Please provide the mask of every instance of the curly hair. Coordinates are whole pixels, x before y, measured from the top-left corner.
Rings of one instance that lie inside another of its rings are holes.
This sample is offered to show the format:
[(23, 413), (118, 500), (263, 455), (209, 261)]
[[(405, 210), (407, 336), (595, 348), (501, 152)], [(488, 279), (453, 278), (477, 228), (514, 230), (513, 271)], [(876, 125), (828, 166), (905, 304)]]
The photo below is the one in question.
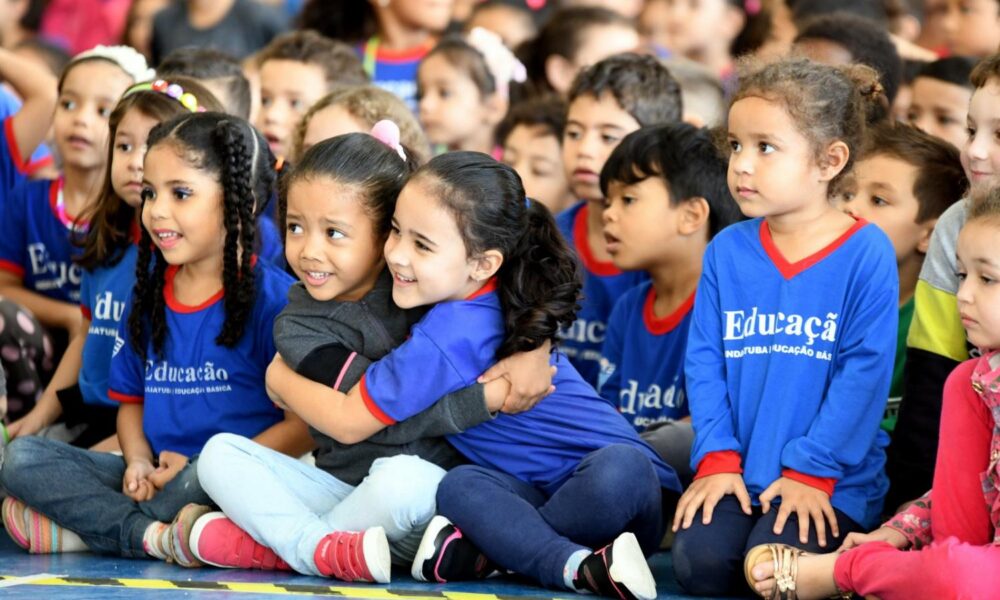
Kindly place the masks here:
[(434, 158), (414, 175), (413, 179), (422, 182), (455, 218), (469, 257), (476, 256), (490, 249), (498, 250), (504, 257), (498, 275), (498, 291), (505, 323), (505, 336), (497, 352), (497, 359), (537, 348), (547, 340), (555, 342), (560, 325), (569, 326), (575, 318), (582, 285), (580, 270), (575, 256), (562, 237), (552, 216), (544, 205), (526, 198), (521, 180), (514, 170), (484, 154), (473, 152), (450, 152)]
[(285, 60), (299, 62), (319, 67), (323, 71), (327, 87), (325, 91), (329, 92), (339, 85), (355, 85), (369, 83), (369, 78), (364, 69), (361, 61), (354, 49), (342, 42), (331, 39), (313, 30), (303, 30), (284, 33), (275, 38), (254, 57), (258, 68), (271, 60)]
[(568, 101), (571, 105), (577, 98), (587, 95), (599, 98), (606, 93), (610, 93), (623, 110), (630, 114), (641, 126), (681, 121), (683, 113), (683, 104), (680, 86), (667, 67), (654, 57), (625, 53), (606, 58), (579, 72), (568, 93)]
[[(224, 237), (222, 284), (225, 319), (215, 343), (229, 347), (235, 346), (243, 334), (255, 301), (254, 256), (256, 207), (270, 197), (275, 184), (274, 159), (265, 140), (247, 121), (226, 114), (208, 112), (184, 115), (158, 125), (151, 131), (147, 145), (150, 150), (158, 145), (171, 145), (195, 168), (216, 175), (222, 189)], [(154, 352), (161, 355), (167, 338), (164, 290), (167, 264), (161, 252), (154, 247), (149, 232), (143, 229), (136, 269), (136, 284), (133, 291), (133, 305), (128, 324), (131, 343), (145, 358), (147, 326)]]

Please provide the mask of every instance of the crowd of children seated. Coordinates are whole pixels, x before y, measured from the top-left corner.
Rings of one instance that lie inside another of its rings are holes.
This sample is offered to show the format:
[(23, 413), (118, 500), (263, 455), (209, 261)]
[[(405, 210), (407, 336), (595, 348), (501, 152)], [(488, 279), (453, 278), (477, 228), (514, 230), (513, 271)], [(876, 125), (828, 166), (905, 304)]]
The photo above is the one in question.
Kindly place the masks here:
[[(1000, 151), (1000, 0), (280, 0), (53, 2), (9, 0), (0, 11), (0, 491), (5, 533), (30, 553), (92, 552), (194, 567), (283, 570), (353, 582), (388, 583), (400, 567), (417, 580), (441, 583), (515, 574), (547, 588), (632, 600), (652, 600), (663, 575), (698, 596), (937, 598), (1000, 598)], [(670, 551), (672, 574), (653, 573), (649, 558)]]

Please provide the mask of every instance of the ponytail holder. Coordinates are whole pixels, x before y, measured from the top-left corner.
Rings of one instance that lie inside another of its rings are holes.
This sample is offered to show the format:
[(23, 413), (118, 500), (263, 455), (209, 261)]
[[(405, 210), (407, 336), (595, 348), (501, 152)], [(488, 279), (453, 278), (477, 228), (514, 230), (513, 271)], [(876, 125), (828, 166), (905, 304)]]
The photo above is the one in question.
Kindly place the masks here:
[(126, 90), (122, 97), (125, 98), (138, 92), (143, 91), (151, 91), (163, 94), (175, 100), (192, 113), (203, 112), (207, 111), (204, 107), (199, 105), (198, 101), (195, 95), (186, 91), (178, 84), (159, 79), (155, 81), (135, 84)]
[(525, 200), (525, 205), (526, 209), (530, 209), (531, 205), (531, 201), (530, 198), (526, 197)]
[(376, 139), (395, 151), (404, 162), (407, 160), (406, 154), (400, 142), (400, 131), (398, 126), (391, 120), (385, 119), (376, 123), (373, 127), (370, 134)]
[(494, 80), (498, 91), (505, 97), (509, 97), (509, 87), (511, 82), (522, 83), (528, 78), (526, 68), (504, 44), (502, 38), (494, 32), (481, 27), (474, 27), (466, 37), (466, 42), (483, 56), (487, 68)]
[(762, 4), (761, 0), (744, 0), (744, 9), (748, 16), (754, 16), (758, 14), (762, 8)]

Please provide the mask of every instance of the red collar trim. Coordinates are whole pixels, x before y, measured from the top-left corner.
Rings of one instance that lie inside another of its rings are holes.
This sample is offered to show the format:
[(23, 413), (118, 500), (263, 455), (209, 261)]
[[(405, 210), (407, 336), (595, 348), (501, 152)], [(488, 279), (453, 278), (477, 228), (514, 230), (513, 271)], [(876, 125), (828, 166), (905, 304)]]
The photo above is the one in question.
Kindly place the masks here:
[(498, 285), (496, 276), (490, 278), (485, 285), (465, 298), (466, 301), (474, 300), (487, 294), (496, 291)]
[(164, 296), (169, 308), (175, 312), (188, 314), (198, 312), (209, 307), (222, 299), (224, 295), (224, 288), (220, 290), (201, 304), (194, 306), (181, 303), (175, 296), (173, 284), (176, 274), (179, 269), (179, 265), (168, 265), (165, 275)]
[(767, 221), (762, 219), (759, 233), (764, 250), (782, 275), (786, 280), (791, 279), (800, 273), (820, 262), (846, 242), (855, 233), (868, 223), (864, 219), (856, 218), (854, 225), (827, 246), (808, 256), (794, 263), (789, 263), (774, 244)]
[(133, 242), (137, 244), (141, 242), (142, 234), (142, 230), (140, 225), (137, 220), (134, 220), (131, 226), (130, 233), (130, 237)]
[(379, 44), (376, 54), (376, 60), (380, 62), (395, 63), (403, 63), (421, 60), (431, 51), (436, 44), (436, 39), (430, 37), (427, 42), (418, 46), (402, 49), (388, 49)]
[(692, 310), (695, 294), (693, 293), (676, 309), (671, 313), (661, 318), (656, 317), (654, 311), (654, 305), (656, 296), (654, 288), (651, 285), (644, 304), (643, 313), (643, 319), (646, 329), (653, 335), (663, 335), (671, 331), (676, 328), (688, 313)]
[(611, 261), (601, 261), (595, 258), (589, 245), (588, 232), (588, 222), (589, 204), (584, 204), (574, 218), (573, 231), (573, 240), (584, 267), (592, 274), (604, 277), (616, 276), (622, 273)]

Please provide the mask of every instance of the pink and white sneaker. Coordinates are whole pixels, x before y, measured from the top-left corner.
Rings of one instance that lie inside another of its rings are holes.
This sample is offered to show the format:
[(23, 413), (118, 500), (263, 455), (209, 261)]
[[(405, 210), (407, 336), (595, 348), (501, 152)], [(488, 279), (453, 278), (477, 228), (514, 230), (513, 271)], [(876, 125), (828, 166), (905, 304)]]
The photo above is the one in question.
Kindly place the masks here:
[(350, 582), (389, 583), (391, 578), (391, 561), (387, 537), (383, 528), (379, 526), (370, 528), (363, 532), (333, 532), (324, 537), (317, 546), (314, 555), (316, 565), (321, 574)]
[(293, 570), (273, 550), (261, 544), (234, 523), (221, 512), (211, 512), (198, 519), (192, 528), (189, 540), (189, 547), (194, 556), (203, 563), (223, 568), (270, 570)]

